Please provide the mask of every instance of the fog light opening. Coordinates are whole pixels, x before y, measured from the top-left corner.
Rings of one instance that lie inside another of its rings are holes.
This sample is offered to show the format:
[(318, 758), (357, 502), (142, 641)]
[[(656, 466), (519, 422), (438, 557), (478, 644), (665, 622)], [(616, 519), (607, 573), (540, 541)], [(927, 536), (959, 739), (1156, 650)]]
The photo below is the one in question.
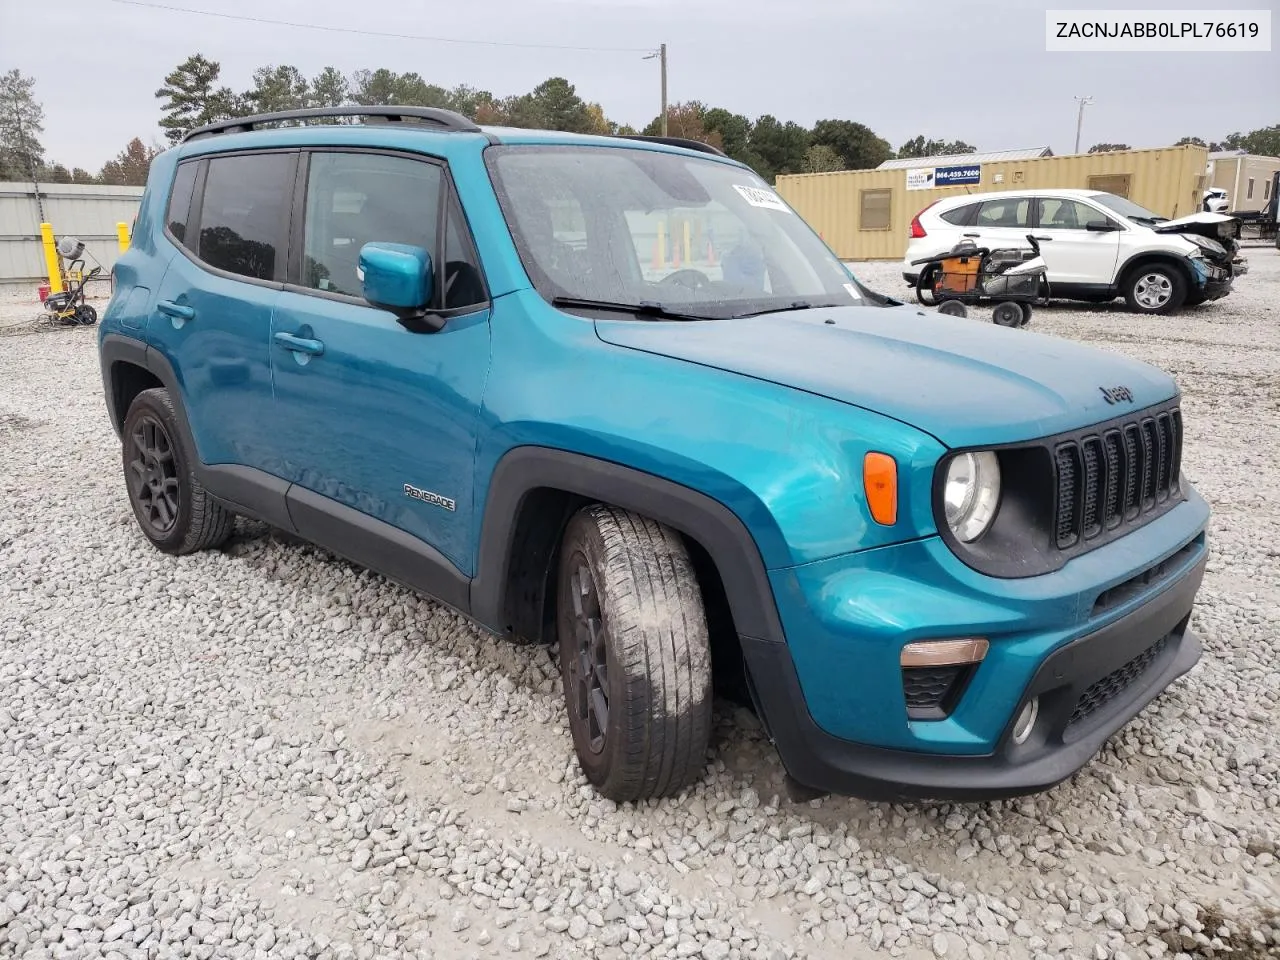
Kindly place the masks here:
[(1029, 738), (1038, 717), (1038, 698), (1034, 697), (1024, 705), (1018, 716), (1013, 729), (1012, 740), (1015, 745), (1022, 745)]

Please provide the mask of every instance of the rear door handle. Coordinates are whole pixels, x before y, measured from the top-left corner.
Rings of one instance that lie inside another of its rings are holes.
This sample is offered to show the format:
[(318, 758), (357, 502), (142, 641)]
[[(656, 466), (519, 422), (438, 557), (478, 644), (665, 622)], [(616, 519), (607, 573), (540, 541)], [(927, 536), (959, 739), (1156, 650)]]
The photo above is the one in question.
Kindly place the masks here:
[(322, 341), (316, 339), (302, 338), (286, 332), (279, 332), (274, 335), (275, 341), (291, 352), (300, 353), (315, 356), (323, 355), (324, 345)]
[(157, 308), (161, 313), (173, 318), (186, 321), (195, 319), (195, 312), (194, 308), (168, 300), (160, 300), (157, 304)]
[(1033, 240), (1034, 239), (1040, 242), (1051, 241), (1055, 238), (1048, 236), (1033, 236)]
[(978, 233), (964, 233), (963, 236), (967, 238), (980, 238), (981, 235)]

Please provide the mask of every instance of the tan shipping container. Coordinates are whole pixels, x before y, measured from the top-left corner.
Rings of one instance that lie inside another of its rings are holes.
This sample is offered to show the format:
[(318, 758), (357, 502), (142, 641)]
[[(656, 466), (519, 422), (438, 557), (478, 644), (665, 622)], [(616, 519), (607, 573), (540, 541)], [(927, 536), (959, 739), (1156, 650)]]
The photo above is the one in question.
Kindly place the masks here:
[(777, 190), (844, 260), (898, 259), (906, 253), (910, 221), (919, 211), (939, 199), (958, 195), (1038, 188), (1082, 188), (1117, 193), (1157, 213), (1174, 218), (1199, 211), (1206, 180), (1207, 149), (1190, 145), (1176, 147), (981, 163), (980, 183), (910, 191), (906, 188), (908, 169), (846, 171), (778, 176)]

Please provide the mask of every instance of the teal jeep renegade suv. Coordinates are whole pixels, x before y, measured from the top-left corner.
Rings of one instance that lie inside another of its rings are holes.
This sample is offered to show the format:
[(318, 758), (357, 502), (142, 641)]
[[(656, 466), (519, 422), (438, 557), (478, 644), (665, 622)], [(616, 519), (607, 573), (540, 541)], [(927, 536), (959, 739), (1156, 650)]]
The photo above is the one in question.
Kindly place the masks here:
[(573, 745), (587, 778), (618, 802), (674, 793), (700, 776), (706, 765), (714, 689), (750, 699), (795, 788), (883, 798), (983, 798), (1033, 793), (1066, 779), (1201, 654), (1188, 621), (1205, 566), (1208, 506), (1180, 473), (1183, 429), (1176, 383), (1152, 367), (1073, 342), (922, 311), (867, 290), (764, 180), (711, 147), (682, 140), (480, 128), (457, 114), (425, 108), (365, 106), (247, 117), (200, 128), (154, 160), (131, 247), (114, 268), (115, 293), (101, 324), (99, 350), (109, 416), (120, 436), (127, 493), (141, 530), (157, 548), (176, 555), (223, 544), (237, 514), (268, 522), (435, 598), (497, 634), (557, 645)]

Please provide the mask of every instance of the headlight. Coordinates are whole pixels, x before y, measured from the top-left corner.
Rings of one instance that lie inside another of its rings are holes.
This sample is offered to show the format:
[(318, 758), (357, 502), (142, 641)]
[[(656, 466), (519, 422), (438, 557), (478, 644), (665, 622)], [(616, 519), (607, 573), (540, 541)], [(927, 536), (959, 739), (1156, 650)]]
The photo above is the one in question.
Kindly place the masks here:
[(993, 452), (985, 451), (964, 453), (956, 456), (947, 465), (943, 499), (946, 520), (953, 534), (962, 542), (973, 542), (986, 531), (994, 518), (999, 503), (1001, 482), (998, 459)]

